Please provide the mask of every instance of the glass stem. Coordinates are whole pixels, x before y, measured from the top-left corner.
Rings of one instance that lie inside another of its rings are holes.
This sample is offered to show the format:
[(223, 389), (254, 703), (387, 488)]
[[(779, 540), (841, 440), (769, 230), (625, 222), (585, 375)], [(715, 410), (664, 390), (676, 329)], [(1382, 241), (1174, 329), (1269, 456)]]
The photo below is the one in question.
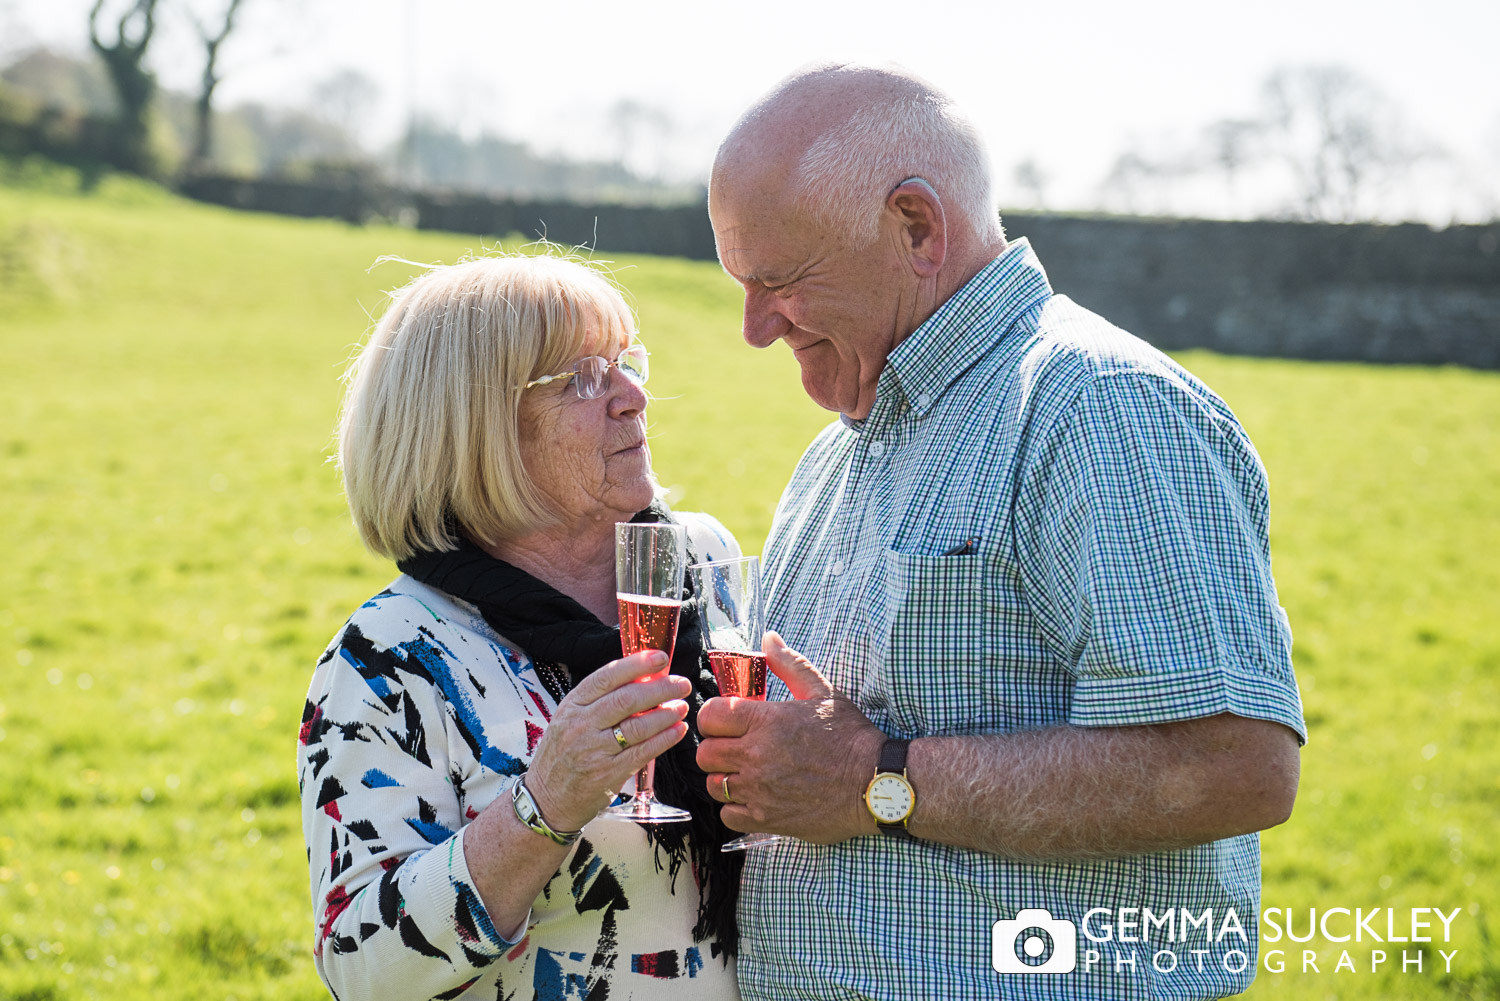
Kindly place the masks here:
[(654, 777), (656, 760), (652, 759), (638, 771), (636, 778), (636, 795), (635, 799), (638, 804), (648, 804), (654, 801)]

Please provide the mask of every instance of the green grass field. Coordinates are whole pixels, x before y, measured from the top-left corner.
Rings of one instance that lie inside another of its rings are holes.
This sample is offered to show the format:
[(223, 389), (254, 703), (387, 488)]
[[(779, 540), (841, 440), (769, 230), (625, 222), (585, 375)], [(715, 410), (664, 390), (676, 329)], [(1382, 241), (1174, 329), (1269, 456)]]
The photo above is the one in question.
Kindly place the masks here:
[[(327, 459), (342, 367), (408, 265), (370, 266), (382, 254), (443, 263), (493, 245), (475, 237), (245, 215), (187, 203), (137, 183), (109, 177), (85, 193), (67, 170), (0, 164), (0, 478), (6, 555), (0, 576), (0, 998), (286, 999), (326, 997), (310, 963), (311, 924), (293, 764), (295, 729), (311, 663), (351, 609), (395, 574), (359, 547)], [(1301, 944), (1288, 945), (1286, 973), (1260, 973), (1252, 998), (1499, 997), (1500, 752), (1493, 739), (1500, 719), (1500, 374), (1186, 356), (1181, 360), (1226, 396), (1255, 438), (1272, 477), (1275, 571), (1296, 635), (1296, 658), (1311, 735), (1294, 819), (1263, 837), (1265, 907), (1292, 908), (1303, 925), (1308, 907), (1458, 907), (1453, 943), (1424, 946), (1423, 973), (1401, 971), (1401, 944), (1373, 974), (1369, 941), (1345, 945), (1358, 972), (1333, 972), (1341, 947), (1317, 942), (1320, 973), (1301, 972)], [(653, 446), (658, 472), (680, 508), (713, 510), (756, 552), (780, 488), (801, 449), (828, 416), (803, 398), (789, 352), (753, 352), (738, 340), (738, 289), (710, 264), (640, 257), (617, 261), (653, 353)], [(739, 400), (725, 384), (764, 390)], [(1437, 948), (1457, 953), (1446, 975)]]

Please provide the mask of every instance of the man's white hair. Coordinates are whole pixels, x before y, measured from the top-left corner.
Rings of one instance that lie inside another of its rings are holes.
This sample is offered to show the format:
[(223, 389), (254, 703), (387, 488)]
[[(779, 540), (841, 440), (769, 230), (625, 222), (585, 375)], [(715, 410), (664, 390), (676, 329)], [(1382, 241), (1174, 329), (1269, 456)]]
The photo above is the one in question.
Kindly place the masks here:
[(847, 120), (821, 134), (802, 155), (792, 180), (797, 204), (830, 230), (841, 232), (857, 250), (876, 240), (880, 216), (890, 191), (909, 178), (920, 177), (937, 191), (952, 225), (956, 217), (965, 220), (980, 239), (1001, 237), (998, 208), (993, 195), (989, 159), (977, 131), (945, 95), (923, 88), (856, 110)]

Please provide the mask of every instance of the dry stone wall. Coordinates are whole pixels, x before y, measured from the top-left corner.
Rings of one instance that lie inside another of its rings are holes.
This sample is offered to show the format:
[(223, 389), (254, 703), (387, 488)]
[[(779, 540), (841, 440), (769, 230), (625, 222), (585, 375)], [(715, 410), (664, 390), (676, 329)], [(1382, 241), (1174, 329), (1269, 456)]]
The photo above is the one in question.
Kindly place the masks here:
[[(1500, 223), (1434, 229), (1419, 225), (1352, 225), (1147, 219), (1012, 213), (1002, 217), (1009, 237), (1029, 237), (1058, 291), (1164, 349), (1205, 348), (1226, 353), (1310, 359), (1457, 365), (1500, 370)], [(356, 223), (371, 217), (400, 218), (420, 227), (497, 236), (517, 233), (609, 253), (646, 253), (710, 260), (716, 257), (712, 232), (703, 205), (662, 207), (518, 201), (471, 196), (200, 177), (184, 186), (185, 193), (209, 201), (263, 211), (339, 217)]]

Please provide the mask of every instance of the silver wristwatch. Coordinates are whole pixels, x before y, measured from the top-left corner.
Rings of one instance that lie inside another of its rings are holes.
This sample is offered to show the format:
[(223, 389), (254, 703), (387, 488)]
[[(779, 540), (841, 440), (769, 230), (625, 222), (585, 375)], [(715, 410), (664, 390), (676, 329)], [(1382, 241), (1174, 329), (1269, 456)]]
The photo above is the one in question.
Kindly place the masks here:
[(524, 776), (517, 776), (511, 787), (511, 798), (515, 816), (524, 826), (562, 846), (571, 846), (582, 836), (582, 830), (572, 831), (558, 831), (551, 827), (542, 816), (535, 800), (523, 782)]

